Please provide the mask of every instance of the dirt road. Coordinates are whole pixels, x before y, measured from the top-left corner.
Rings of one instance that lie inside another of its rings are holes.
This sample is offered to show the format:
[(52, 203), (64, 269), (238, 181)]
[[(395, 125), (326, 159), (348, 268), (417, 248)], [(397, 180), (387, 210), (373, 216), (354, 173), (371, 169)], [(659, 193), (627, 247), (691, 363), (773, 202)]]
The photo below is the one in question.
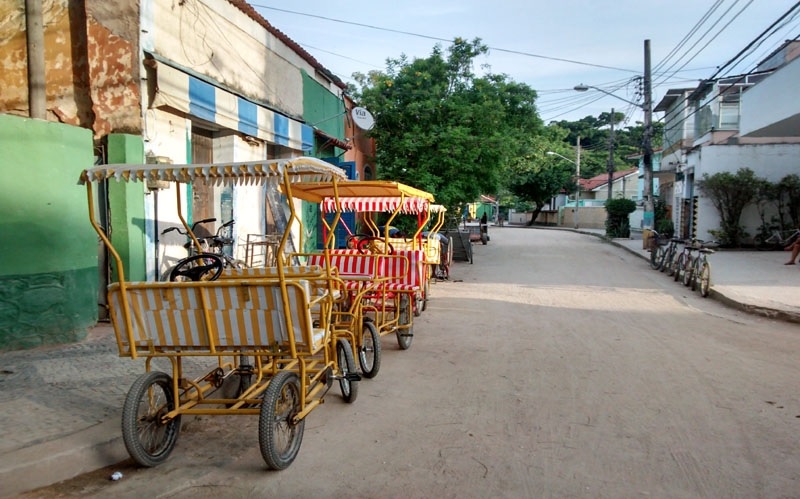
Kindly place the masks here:
[[(124, 464), (34, 493), (28, 497), (104, 496), (128, 497), (423, 498), (657, 497), (670, 498), (800, 498), (800, 330), (797, 326), (744, 315), (704, 299), (649, 269), (644, 261), (593, 237), (563, 231), (504, 228), (492, 230), (490, 244), (475, 246), (475, 264), (456, 263), (449, 282), (434, 284), (428, 310), (415, 321), (416, 337), (409, 351), (399, 351), (393, 337), (384, 337), (383, 367), (376, 379), (362, 381), (357, 402), (344, 405), (334, 387), (322, 407), (310, 414), (298, 459), (284, 472), (267, 472), (258, 450), (257, 417), (204, 418), (188, 424), (168, 462), (157, 468), (139, 471)], [(111, 482), (106, 478), (114, 469), (124, 472), (123, 480)]]

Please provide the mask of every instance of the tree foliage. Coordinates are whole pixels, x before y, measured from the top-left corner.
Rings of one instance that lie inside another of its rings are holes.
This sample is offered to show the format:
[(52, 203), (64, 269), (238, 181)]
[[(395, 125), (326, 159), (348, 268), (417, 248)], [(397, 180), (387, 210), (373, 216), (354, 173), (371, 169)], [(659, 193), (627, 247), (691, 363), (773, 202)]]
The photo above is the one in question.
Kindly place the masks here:
[(572, 192), (576, 189), (574, 164), (556, 156), (546, 155), (547, 151), (557, 149), (553, 145), (558, 143), (558, 130), (550, 129), (543, 134), (520, 142), (521, 147), (514, 159), (510, 162), (505, 182), (505, 187), (521, 201), (531, 204), (533, 211), (531, 225), (551, 198), (562, 191)]
[(354, 75), (360, 87), (355, 98), (375, 115), (376, 125), (370, 134), (376, 139), (377, 149), (376, 161), (380, 178), (396, 180), (433, 193), (438, 201), (451, 209), (478, 199), (479, 195), (496, 193), (504, 172), (525, 147), (524, 142), (543, 128), (535, 107), (536, 92), (527, 85), (511, 81), (504, 75), (487, 74), (479, 77), (473, 73), (474, 59), (488, 50), (477, 38), (470, 42), (457, 38), (445, 52), (437, 45), (429, 57), (409, 61), (405, 56), (388, 60), (386, 70)]
[[(603, 112), (598, 117), (587, 116), (577, 121), (563, 121), (551, 122), (547, 127), (557, 127), (567, 131), (563, 139), (565, 145), (574, 146), (579, 136), (582, 150), (581, 169), (583, 178), (589, 178), (606, 172), (608, 167), (610, 127), (612, 117), (610, 112)], [(632, 126), (623, 126), (625, 122), (625, 115), (620, 112), (615, 112), (613, 117), (615, 129), (614, 136), (614, 164), (617, 171), (637, 166), (637, 160), (629, 158), (641, 153), (644, 134), (644, 125), (639, 122)], [(656, 148), (660, 146), (663, 133), (663, 123), (658, 122), (653, 124), (653, 146)]]

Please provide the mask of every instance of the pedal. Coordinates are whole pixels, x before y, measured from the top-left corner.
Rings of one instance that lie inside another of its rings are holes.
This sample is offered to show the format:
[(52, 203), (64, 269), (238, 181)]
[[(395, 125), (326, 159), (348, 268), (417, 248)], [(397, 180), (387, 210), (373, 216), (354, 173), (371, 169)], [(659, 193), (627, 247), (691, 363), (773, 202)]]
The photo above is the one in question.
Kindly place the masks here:
[(354, 382), (356, 382), (361, 381), (362, 377), (360, 374), (353, 372), (348, 372), (344, 377), (347, 381)]

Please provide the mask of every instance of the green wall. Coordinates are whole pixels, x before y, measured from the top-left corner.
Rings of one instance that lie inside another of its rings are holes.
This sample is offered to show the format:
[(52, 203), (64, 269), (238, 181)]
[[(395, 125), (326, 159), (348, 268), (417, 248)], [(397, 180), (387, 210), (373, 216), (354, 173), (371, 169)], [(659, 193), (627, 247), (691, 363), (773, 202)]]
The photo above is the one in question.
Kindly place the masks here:
[[(125, 279), (129, 281), (144, 281), (146, 277), (146, 260), (145, 251), (146, 239), (144, 197), (145, 186), (140, 182), (119, 182), (109, 179), (108, 190), (112, 232), (112, 243), (122, 259), (125, 273)], [(142, 137), (130, 135), (115, 134), (108, 137), (108, 164), (142, 164), (144, 160)], [(112, 281), (118, 281), (116, 266), (112, 263)]]
[(45, 344), (77, 341), (85, 336), (87, 327), (93, 326), (97, 319), (98, 273), (97, 264), (97, 236), (88, 221), (85, 189), (77, 185), (80, 172), (93, 164), (92, 131), (67, 125), (0, 114), (0, 173), (4, 181), (0, 184), (0, 271), (0, 349), (21, 349)]

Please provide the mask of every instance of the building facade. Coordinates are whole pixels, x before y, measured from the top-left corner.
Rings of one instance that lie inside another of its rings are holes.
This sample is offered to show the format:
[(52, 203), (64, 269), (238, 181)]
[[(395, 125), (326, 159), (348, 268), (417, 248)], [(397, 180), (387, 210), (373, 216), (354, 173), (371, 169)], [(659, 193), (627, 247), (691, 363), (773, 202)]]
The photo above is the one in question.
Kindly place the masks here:
[[(74, 201), (85, 214), (85, 198), (75, 186), (80, 170), (96, 163), (127, 163), (162, 162), (188, 164), (252, 161), (309, 155), (324, 158), (339, 158), (352, 147), (346, 139), (344, 84), (305, 50), (261, 16), (252, 6), (242, 0), (89, 0), (82, 2), (43, 0), (31, 11), (26, 11), (27, 1), (17, 0), (0, 5), (0, 16), (11, 20), (0, 38), (0, 60), (5, 61), (0, 76), (0, 113), (9, 116), (1, 130), (35, 129), (36, 148), (60, 150), (39, 121), (88, 131), (81, 161), (61, 160), (75, 181), (64, 184), (63, 179), (32, 174), (41, 164), (26, 165), (26, 158), (36, 159), (29, 151), (19, 151), (21, 184), (37, 184), (42, 192), (57, 190), (78, 194)], [(130, 280), (158, 279), (176, 260), (186, 255), (183, 237), (174, 232), (162, 236), (163, 230), (179, 223), (170, 191), (174, 186), (134, 183), (127, 185), (110, 182), (96, 206), (122, 256)], [(222, 223), (235, 218), (233, 256), (243, 259), (249, 235), (264, 235), (276, 229), (265, 191), (251, 186), (212, 186), (196, 183), (181, 193), (189, 219), (216, 218), (212, 231)], [(35, 345), (64, 339), (48, 339), (48, 331), (63, 327), (63, 317), (26, 326), (17, 312), (0, 313), (0, 348)], [(83, 318), (67, 327), (78, 331), (103, 312), (105, 282), (115, 279), (98, 247), (88, 253), (96, 263), (83, 269), (101, 276), (94, 281), (91, 312), (77, 314)], [(0, 264), (0, 310), (15, 311), (32, 308), (30, 303), (20, 303), (19, 285), (44, 279), (36, 271), (21, 275), (7, 265)], [(67, 222), (58, 218), (39, 221), (37, 210), (29, 210), (19, 216), (27, 219), (29, 230), (61, 226)], [(59, 280), (44, 278), (55, 295), (75, 296), (74, 291), (58, 284)], [(49, 256), (66, 274), (74, 263), (54, 254)], [(27, 202), (11, 191), (2, 194), (11, 204)], [(28, 18), (41, 16), (40, 31), (27, 25)], [(26, 119), (40, 108), (45, 112), (35, 120)], [(30, 248), (20, 247), (9, 250), (24, 255)], [(304, 218), (319, 216), (304, 208)], [(39, 43), (28, 53), (31, 37)], [(76, 223), (89, 229), (87, 217)]]

